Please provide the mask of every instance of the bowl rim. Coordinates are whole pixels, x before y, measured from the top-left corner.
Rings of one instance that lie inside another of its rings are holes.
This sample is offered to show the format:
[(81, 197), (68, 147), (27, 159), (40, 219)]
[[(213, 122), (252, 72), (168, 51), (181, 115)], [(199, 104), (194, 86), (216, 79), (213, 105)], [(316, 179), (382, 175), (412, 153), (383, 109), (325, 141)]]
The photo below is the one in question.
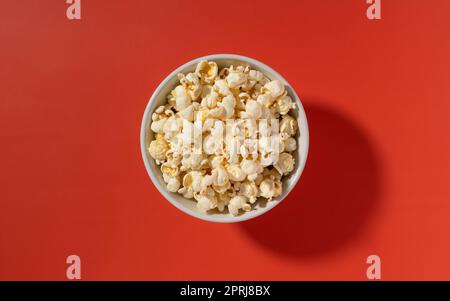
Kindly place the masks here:
[[(210, 222), (223, 223), (233, 223), (240, 222), (252, 219), (262, 215), (275, 207), (284, 200), (298, 183), (304, 170), (307, 161), (309, 149), (309, 129), (306, 114), (300, 98), (297, 94), (295, 90), (283, 76), (271, 67), (255, 59), (245, 56), (234, 54), (211, 54), (193, 59), (178, 67), (163, 79), (154, 91), (146, 105), (142, 119), (140, 133), (140, 148), (145, 167), (150, 178), (153, 184), (166, 200), (183, 212), (193, 217)], [(163, 88), (167, 85), (170, 80), (185, 69), (203, 60), (215, 60), (218, 59), (225, 59), (236, 60), (249, 63), (260, 68), (268, 70), (284, 82), (284, 84), (289, 86), (293, 97), (298, 107), (298, 117), (303, 126), (301, 134), (304, 138), (304, 151), (302, 154), (304, 158), (293, 176), (292, 184), (286, 192), (283, 197), (276, 201), (274, 205), (270, 207), (269, 206), (237, 216), (227, 216), (219, 218), (215, 218), (215, 216), (195, 211), (185, 207), (172, 197), (165, 187), (161, 186), (153, 170), (150, 165), (149, 158), (147, 154), (147, 148), (145, 144), (146, 130), (146, 126), (152, 113), (150, 109), (153, 103)]]

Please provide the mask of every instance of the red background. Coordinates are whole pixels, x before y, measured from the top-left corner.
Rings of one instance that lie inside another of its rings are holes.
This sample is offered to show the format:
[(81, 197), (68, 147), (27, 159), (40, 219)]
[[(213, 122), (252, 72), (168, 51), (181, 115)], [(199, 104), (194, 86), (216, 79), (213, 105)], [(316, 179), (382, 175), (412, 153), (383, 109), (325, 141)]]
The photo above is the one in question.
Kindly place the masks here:
[[(83, 279), (162, 279), (366, 279), (366, 257), (374, 253), (381, 257), (383, 279), (450, 279), (450, 209), (449, 112), (450, 108), (449, 67), (450, 39), (449, 0), (382, 0), (382, 21), (369, 21), (365, 14), (367, 5), (364, 0), (276, 1), (153, 1), (82, 0), (82, 20), (68, 21), (65, 1), (24, 1), (2, 0), (0, 4), (0, 279), (65, 279), (66, 257), (73, 253), (81, 257)], [(252, 221), (236, 224), (215, 224), (195, 219), (177, 210), (160, 195), (147, 176), (140, 154), (139, 135), (142, 113), (154, 89), (169, 72), (190, 59), (213, 53), (236, 53), (256, 58), (276, 69), (294, 86), (305, 105), (311, 132), (310, 156), (301, 181), (285, 201), (269, 213)]]

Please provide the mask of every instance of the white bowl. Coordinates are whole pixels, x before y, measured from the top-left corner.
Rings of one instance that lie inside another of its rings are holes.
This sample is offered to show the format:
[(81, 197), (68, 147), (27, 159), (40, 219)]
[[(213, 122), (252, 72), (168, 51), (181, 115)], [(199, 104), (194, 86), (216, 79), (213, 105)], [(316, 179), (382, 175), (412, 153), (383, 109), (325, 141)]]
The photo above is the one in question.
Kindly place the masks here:
[[(300, 178), (306, 162), (309, 145), (309, 136), (307, 120), (304, 109), (298, 96), (294, 90), (286, 80), (274, 70), (268, 66), (254, 59), (238, 55), (228, 54), (217, 54), (201, 57), (193, 60), (179, 67), (171, 73), (162, 81), (153, 94), (148, 103), (143, 116), (140, 136), (141, 150), (144, 163), (148, 173), (152, 181), (159, 191), (169, 202), (182, 211), (194, 217), (208, 221), (227, 223), (245, 221), (261, 215), (269, 211), (283, 200), (295, 186)], [(261, 71), (268, 77), (273, 80), (277, 79), (284, 83), (289, 94), (296, 103), (297, 108), (290, 114), (297, 118), (299, 129), (297, 136), (297, 143), (298, 147), (294, 155), (296, 164), (293, 172), (283, 178), (283, 191), (282, 195), (264, 204), (258, 202), (252, 211), (243, 213), (237, 216), (233, 216), (228, 213), (205, 213), (198, 210), (196, 206), (196, 201), (192, 199), (187, 199), (176, 193), (169, 192), (163, 179), (160, 169), (149, 155), (147, 149), (153, 138), (153, 134), (150, 128), (151, 118), (152, 114), (157, 107), (166, 103), (166, 97), (178, 82), (177, 73), (184, 73), (193, 72), (198, 62), (204, 60), (210, 60), (214, 61), (219, 65), (219, 69), (227, 65), (238, 63), (246, 63), (257, 70)]]

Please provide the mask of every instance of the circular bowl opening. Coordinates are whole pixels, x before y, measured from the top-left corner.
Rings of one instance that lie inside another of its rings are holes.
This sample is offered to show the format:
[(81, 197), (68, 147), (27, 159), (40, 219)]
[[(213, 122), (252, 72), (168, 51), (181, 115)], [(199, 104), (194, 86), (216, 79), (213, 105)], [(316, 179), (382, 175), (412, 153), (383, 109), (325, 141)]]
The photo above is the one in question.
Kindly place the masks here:
[[(149, 101), (144, 112), (141, 128), (140, 139), (142, 157), (147, 171), (152, 181), (161, 194), (172, 204), (182, 211), (192, 216), (206, 221), (228, 223), (244, 221), (257, 217), (269, 211), (281, 202), (295, 186), (299, 180), (304, 168), (307, 158), (309, 146), (309, 134), (307, 121), (305, 112), (299, 97), (289, 83), (278, 73), (270, 67), (254, 59), (243, 56), (230, 54), (216, 54), (197, 58), (179, 67), (171, 73), (162, 81), (154, 92)], [(150, 129), (151, 118), (152, 114), (157, 107), (166, 103), (166, 97), (178, 82), (177, 74), (192, 72), (195, 70), (197, 64), (203, 60), (214, 61), (218, 64), (219, 69), (232, 64), (245, 63), (249, 65), (253, 68), (262, 72), (271, 80), (280, 80), (285, 86), (289, 96), (296, 102), (296, 108), (289, 113), (298, 120), (298, 129), (296, 137), (298, 149), (294, 152), (295, 164), (294, 170), (289, 175), (282, 178), (283, 186), (283, 193), (279, 197), (275, 198), (268, 202), (262, 202), (258, 200), (251, 211), (242, 213), (237, 216), (233, 216), (227, 212), (202, 212), (197, 209), (195, 200), (185, 198), (180, 194), (169, 192), (164, 181), (159, 167), (148, 153), (147, 149), (150, 143), (154, 138), (153, 133)]]

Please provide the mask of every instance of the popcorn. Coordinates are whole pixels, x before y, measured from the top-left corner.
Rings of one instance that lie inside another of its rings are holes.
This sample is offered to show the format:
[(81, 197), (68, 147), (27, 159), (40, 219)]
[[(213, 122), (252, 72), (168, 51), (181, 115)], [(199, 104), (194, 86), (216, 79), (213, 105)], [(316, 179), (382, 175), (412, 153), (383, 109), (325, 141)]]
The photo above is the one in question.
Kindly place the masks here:
[(241, 167), (243, 172), (247, 174), (247, 179), (252, 181), (253, 180), (258, 176), (258, 174), (262, 172), (263, 168), (262, 164), (253, 160), (243, 159), (241, 163)]
[(261, 174), (258, 174), (258, 175), (254, 181), (255, 184), (259, 186), (262, 181), (264, 178), (265, 177)]
[(214, 190), (210, 188), (206, 188), (199, 193), (194, 194), (194, 197), (197, 201), (197, 208), (205, 212), (214, 208), (217, 204), (217, 199), (216, 194)]
[(181, 162), (182, 167), (184, 167), (184, 170), (188, 170), (191, 169), (195, 170), (200, 168), (202, 163), (205, 158), (204, 158), (203, 154), (189, 153), (184, 153)]
[(189, 121), (193, 121), (194, 119), (194, 106), (192, 105), (190, 105), (184, 109), (183, 110), (179, 112), (181, 118), (186, 120)]
[(182, 196), (188, 199), (190, 199), (194, 198), (193, 190), (191, 188), (185, 187), (183, 187), (178, 190), (178, 191), (179, 194), (184, 195)]
[(277, 97), (282, 95), (285, 91), (284, 85), (278, 80), (273, 80), (275, 81), (271, 81), (264, 85), (264, 88), (270, 93), (272, 97), (277, 98)]
[(216, 169), (214, 169), (211, 173), (210, 175), (206, 175), (202, 178), (201, 187), (202, 190), (207, 188), (208, 186), (212, 186), (217, 180), (218, 173)]
[(257, 102), (267, 108), (269, 108), (272, 104), (274, 100), (274, 98), (269, 94), (259, 94), (257, 98)]
[(218, 71), (218, 67), (216, 63), (215, 62), (201, 61), (197, 66), (195, 72), (196, 74), (203, 82), (208, 83), (212, 83), (217, 75)]
[(295, 108), (295, 104), (293, 103), (292, 98), (286, 95), (281, 97), (277, 100), (278, 111), (279, 111), (281, 115), (286, 115), (290, 110)]
[(223, 107), (225, 112), (224, 113), (224, 117), (226, 118), (230, 118), (234, 115), (235, 99), (233, 95), (228, 95), (223, 98), (221, 103), (218, 104)]
[(219, 73), (219, 77), (220, 79), (224, 79), (228, 76), (229, 72), (229, 68), (226, 68), (226, 67), (222, 69)]
[(261, 154), (260, 161), (262, 166), (265, 167), (273, 165), (278, 159), (277, 153), (273, 152), (263, 151)]
[(180, 81), (180, 82), (185, 89), (187, 93), (191, 98), (193, 100), (197, 100), (200, 95), (201, 95), (202, 91), (202, 86), (199, 79), (196, 74), (192, 73), (188, 73), (185, 77), (185, 75), (181, 73), (177, 75)]
[(226, 81), (228, 85), (231, 89), (239, 88), (247, 82), (248, 76), (248, 75), (243, 72), (242, 68), (233, 69), (235, 68), (231, 69), (230, 69), (229, 73), (226, 77)]
[(242, 159), (241, 165), (242, 171), (248, 175), (262, 172), (262, 167), (260, 163), (252, 160), (244, 159), (243, 161)]
[(252, 100), (250, 100), (246, 102), (245, 109), (245, 116), (249, 118), (257, 119), (262, 115), (262, 111), (261, 104), (256, 101)]
[(227, 171), (225, 169), (222, 165), (220, 165), (214, 170), (217, 171), (217, 176), (215, 180), (214, 185), (221, 187), (228, 186), (229, 178)]
[(287, 153), (283, 153), (279, 155), (279, 158), (277, 162), (274, 166), (280, 173), (280, 174), (285, 175), (289, 174), (293, 169), (295, 164), (295, 161), (291, 154)]
[(297, 123), (295, 119), (292, 116), (288, 115), (284, 115), (280, 123), (280, 133), (287, 138), (291, 136), (295, 135), (297, 128)]
[(212, 200), (206, 196), (200, 195), (196, 198), (197, 202), (197, 208), (202, 211), (205, 212), (214, 208), (214, 200)]
[(231, 198), (229, 195), (225, 194), (218, 194), (217, 197), (217, 209), (221, 212), (227, 207)]
[(178, 75), (179, 83), (167, 97), (167, 104), (157, 107), (152, 116), (151, 129), (155, 136), (147, 149), (150, 155), (159, 166), (168, 191), (179, 194), (197, 203), (197, 208), (203, 212), (217, 211), (228, 212), (235, 217), (241, 212), (250, 211), (259, 198), (271, 200), (281, 195), (283, 191), (282, 178), (294, 170), (295, 161), (292, 153), (297, 149), (296, 135), (298, 126), (297, 121), (289, 112), (296, 107), (281, 81), (268, 79), (262, 72), (243, 65), (231, 65), (220, 70), (214, 61), (201, 61), (193, 72)]
[(284, 142), (284, 150), (287, 152), (291, 152), (295, 151), (297, 147), (297, 143), (295, 139), (291, 137), (288, 137)]
[(182, 119), (179, 118), (175, 116), (172, 116), (167, 119), (162, 128), (162, 132), (164, 132), (164, 134), (170, 137), (174, 136), (182, 131), (182, 128), (183, 124)]
[(279, 180), (275, 180), (274, 185), (274, 192), (273, 197), (277, 197), (281, 195), (282, 193), (282, 182)]
[(269, 200), (271, 200), (275, 193), (275, 185), (273, 180), (265, 178), (259, 185), (260, 190), (260, 194), (261, 196), (266, 198)]
[(172, 94), (175, 98), (175, 109), (179, 111), (184, 109), (191, 104), (191, 99), (186, 90), (182, 85), (179, 85), (173, 90)]
[(255, 70), (250, 70), (249, 75), (249, 77), (250, 79), (255, 81), (258, 82), (262, 80), (264, 76), (262, 72)]
[(210, 155), (214, 154), (217, 150), (218, 146), (217, 141), (214, 136), (210, 135), (207, 135), (203, 140), (203, 149), (206, 154)]
[(255, 183), (252, 181), (245, 181), (240, 185), (239, 194), (240, 195), (242, 195), (248, 198), (249, 202), (253, 204), (255, 202), (259, 192), (259, 190)]
[(235, 165), (228, 165), (226, 169), (228, 173), (229, 179), (233, 181), (239, 182), (243, 181), (246, 177), (247, 176), (245, 172), (243, 171), (239, 165), (233, 164)]
[(170, 179), (167, 184), (167, 187), (168, 191), (173, 192), (177, 192), (181, 184), (178, 178), (170, 178)]
[(247, 203), (247, 199), (245, 196), (239, 195), (232, 198), (231, 198), (228, 205), (228, 209), (233, 216), (235, 216), (239, 214), (239, 209), (242, 209), (247, 212), (251, 210), (251, 205)]
[(273, 168), (271, 169), (265, 168), (262, 174), (263, 177), (265, 178), (269, 178), (273, 180), (281, 180), (282, 176), (277, 170), (278, 169)]
[(215, 108), (219, 99), (219, 95), (216, 91), (212, 91), (204, 97), (201, 102), (201, 106), (208, 108)]
[(183, 186), (189, 188), (191, 188), (193, 192), (198, 192), (201, 190), (201, 186), (202, 176), (201, 172), (197, 171), (190, 171), (192, 172), (188, 172), (183, 178)]
[(225, 185), (219, 185), (213, 184), (213, 188), (217, 193), (221, 194), (225, 193), (229, 188), (230, 190), (231, 184), (228, 180)]
[(220, 95), (224, 96), (232, 94), (229, 86), (228, 86), (226, 81), (221, 79), (216, 81), (213, 86), (214, 90), (218, 92)]
[(222, 106), (221, 106), (209, 111), (209, 115), (208, 116), (213, 118), (217, 118), (220, 119), (225, 117), (226, 111), (224, 107)]
[(163, 129), (165, 124), (167, 120), (168, 119), (162, 119), (154, 121), (153, 121), (151, 125), (151, 130), (156, 133), (163, 133)]
[(156, 139), (151, 142), (149, 147), (148, 149), (150, 154), (155, 160), (160, 161), (164, 161), (166, 157), (166, 153), (168, 150), (168, 146), (167, 142), (163, 139)]
[(281, 195), (282, 191), (282, 186), (280, 181), (278, 180), (274, 180), (269, 178), (265, 178), (260, 184), (259, 186), (260, 190), (260, 196), (261, 196), (268, 199), (269, 201), (274, 197)]
[(161, 172), (170, 176), (170, 177), (174, 177), (178, 175), (179, 174), (179, 170), (178, 166), (175, 165), (170, 162), (166, 162), (161, 165)]

